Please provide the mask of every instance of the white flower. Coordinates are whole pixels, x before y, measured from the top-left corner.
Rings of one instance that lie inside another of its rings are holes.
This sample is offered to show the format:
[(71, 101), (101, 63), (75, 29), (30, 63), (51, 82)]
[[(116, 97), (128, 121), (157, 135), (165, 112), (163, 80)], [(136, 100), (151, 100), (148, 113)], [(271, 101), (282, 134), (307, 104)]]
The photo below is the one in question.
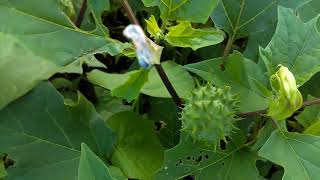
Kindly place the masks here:
[(141, 67), (147, 68), (151, 67), (154, 64), (159, 64), (160, 62), (160, 58), (162, 50), (162, 47), (155, 44), (154, 42), (147, 38), (142, 29), (139, 25), (128, 25), (123, 32), (124, 36), (125, 36), (130, 39), (131, 39), (136, 49), (136, 55), (139, 63)]

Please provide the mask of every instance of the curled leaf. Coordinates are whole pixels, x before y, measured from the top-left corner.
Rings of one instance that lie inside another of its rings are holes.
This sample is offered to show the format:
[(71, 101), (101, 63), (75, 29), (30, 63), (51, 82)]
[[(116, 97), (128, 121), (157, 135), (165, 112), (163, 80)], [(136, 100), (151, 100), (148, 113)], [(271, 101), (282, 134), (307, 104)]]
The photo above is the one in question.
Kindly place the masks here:
[(145, 20), (145, 21), (147, 25), (147, 30), (151, 37), (155, 38), (156, 39), (160, 39), (164, 38), (164, 35), (162, 31), (159, 27), (157, 22), (154, 16), (153, 15), (147, 20)]

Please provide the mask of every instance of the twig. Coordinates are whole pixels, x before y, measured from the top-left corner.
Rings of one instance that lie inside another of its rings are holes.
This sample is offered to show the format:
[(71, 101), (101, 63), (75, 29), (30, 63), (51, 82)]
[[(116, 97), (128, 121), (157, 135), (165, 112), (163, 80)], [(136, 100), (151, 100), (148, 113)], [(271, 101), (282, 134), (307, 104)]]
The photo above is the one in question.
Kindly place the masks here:
[(250, 112), (241, 113), (237, 113), (237, 116), (242, 117), (242, 118), (249, 117), (262, 116), (266, 114), (267, 110), (265, 109), (266, 110), (262, 110)]
[(316, 98), (316, 99), (305, 101), (302, 106), (303, 107), (311, 106), (312, 105), (316, 104), (320, 104), (320, 98)]
[(178, 95), (167, 76), (161, 65), (162, 64), (155, 64), (155, 66), (159, 75), (161, 78), (168, 91), (172, 97), (172, 98), (177, 106), (181, 108), (183, 108), (184, 107), (181, 101), (181, 100)]
[(223, 57), (227, 57), (229, 54), (231, 47), (233, 43), (233, 37), (229, 37), (225, 48), (223, 53)]
[(79, 13), (77, 17), (77, 18), (74, 23), (77, 28), (78, 26), (78, 29), (81, 25), (84, 18), (84, 15), (87, 8), (87, 0), (83, 0)]
[(139, 25), (139, 22), (134, 13), (130, 5), (127, 0), (123, 0), (123, 6), (126, 12), (129, 19), (130, 19), (131, 23), (138, 25)]
[[(237, 113), (237, 116), (244, 118), (247, 117), (264, 116), (266, 116), (267, 110), (268, 109), (264, 109), (264, 110), (255, 111), (251, 112), (241, 113)], [(315, 98), (317, 99), (310, 100), (303, 102), (302, 107), (303, 108), (308, 107), (306, 106), (311, 106), (316, 104), (320, 104), (320, 98)]]
[[(163, 68), (161, 64), (155, 64), (155, 67), (160, 77), (168, 91), (176, 105), (181, 108), (183, 108), (183, 105), (181, 100), (171, 83)], [(138, 21), (127, 0), (123, 0), (123, 6), (126, 12), (129, 19), (130, 19), (131, 23), (139, 25), (139, 21)]]

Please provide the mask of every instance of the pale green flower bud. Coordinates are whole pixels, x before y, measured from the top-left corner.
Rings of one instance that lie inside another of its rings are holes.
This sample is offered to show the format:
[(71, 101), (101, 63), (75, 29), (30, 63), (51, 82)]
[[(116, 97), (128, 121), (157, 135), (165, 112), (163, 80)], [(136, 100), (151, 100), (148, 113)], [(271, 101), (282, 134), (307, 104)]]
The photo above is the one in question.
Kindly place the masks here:
[(300, 108), (301, 108), (303, 101), (302, 96), (297, 87), (294, 75), (290, 72), (288, 68), (281, 65), (279, 65), (279, 70), (273, 75), (272, 75), (270, 80), (273, 91), (274, 90), (275, 94), (273, 98), (270, 102), (268, 113), (268, 115), (277, 120), (283, 120), (291, 116), (294, 112)]

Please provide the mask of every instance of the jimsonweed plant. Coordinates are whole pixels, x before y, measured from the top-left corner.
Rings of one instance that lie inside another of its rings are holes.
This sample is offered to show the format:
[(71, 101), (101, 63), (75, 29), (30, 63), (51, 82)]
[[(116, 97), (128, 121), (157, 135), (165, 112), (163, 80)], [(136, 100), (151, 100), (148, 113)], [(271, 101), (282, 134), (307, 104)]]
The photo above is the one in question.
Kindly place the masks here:
[(320, 40), (319, 27), (320, 1), (316, 0), (21, 0), (0, 0), (0, 180), (124, 180), (128, 179), (163, 180), (193, 179), (198, 180), (259, 180), (263, 179), (278, 180), (320, 180)]

